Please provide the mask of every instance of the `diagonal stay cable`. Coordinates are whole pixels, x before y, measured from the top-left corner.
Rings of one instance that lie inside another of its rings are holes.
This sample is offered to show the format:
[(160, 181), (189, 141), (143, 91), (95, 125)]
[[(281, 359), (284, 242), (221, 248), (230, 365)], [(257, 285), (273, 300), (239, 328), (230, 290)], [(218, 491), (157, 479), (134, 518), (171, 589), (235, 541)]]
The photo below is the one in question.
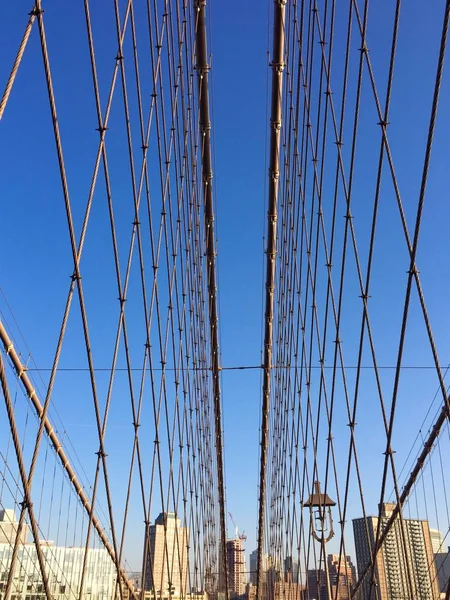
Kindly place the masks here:
[(27, 43), (32, 30), (32, 27), (37, 14), (36, 9), (33, 9), (30, 13), (28, 22), (24, 33), (9, 77), (2, 97), (0, 101), (0, 120), (1, 120), (9, 98), (18, 70), (20, 66)]

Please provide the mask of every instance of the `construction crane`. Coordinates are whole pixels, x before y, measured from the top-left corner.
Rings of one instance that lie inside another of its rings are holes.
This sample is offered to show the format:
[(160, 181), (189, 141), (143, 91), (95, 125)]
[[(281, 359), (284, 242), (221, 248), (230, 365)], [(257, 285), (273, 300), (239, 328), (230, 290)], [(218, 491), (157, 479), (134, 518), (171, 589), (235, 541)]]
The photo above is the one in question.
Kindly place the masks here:
[(242, 533), (239, 533), (239, 530), (231, 513), (232, 512), (228, 512), (228, 514), (235, 528), (235, 532), (236, 538), (241, 540), (242, 541), (246, 541), (247, 539), (247, 537), (244, 530)]

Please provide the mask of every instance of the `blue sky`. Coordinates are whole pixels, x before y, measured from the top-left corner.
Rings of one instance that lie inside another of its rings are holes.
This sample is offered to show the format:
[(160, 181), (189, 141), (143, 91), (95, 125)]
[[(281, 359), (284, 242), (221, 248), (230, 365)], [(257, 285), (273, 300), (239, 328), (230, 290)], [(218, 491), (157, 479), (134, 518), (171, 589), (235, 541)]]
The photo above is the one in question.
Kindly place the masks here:
[[(247, 0), (233, 10), (228, 3), (213, 3), (211, 12), (212, 36), (212, 85), (215, 174), (214, 179), (217, 218), (220, 316), (223, 367), (260, 364), (263, 287), (263, 233), (265, 229), (268, 51), (268, 11), (273, 7)], [(3, 250), (0, 256), (0, 285), (38, 366), (50, 367), (72, 266), (38, 39), (37, 28), (33, 32), (0, 127), (2, 166), (0, 192), (3, 202), (0, 230)], [(403, 8), (389, 134), (409, 227), (413, 226), (422, 166), (444, 2), (424, 12), (421, 1), (415, 0)], [(47, 4), (45, 16), (50, 57), (76, 227), (80, 227), (98, 139), (82, 6)], [(248, 535), (248, 552), (256, 547), (258, 449), (262, 374), (257, 370), (222, 372), (227, 507)], [(442, 364), (450, 363), (448, 295), (449, 280), (448, 245), (449, 134), (450, 86), (445, 74), (418, 259), (425, 294)], [(373, 281), (373, 321), (380, 365), (393, 366), (395, 361), (408, 262), (392, 189), (385, 169)], [(82, 267), (97, 366), (109, 367), (117, 308), (116, 293), (103, 184), (99, 181), (99, 201), (94, 203)], [(365, 77), (353, 198), (355, 224), (361, 255), (365, 258), (379, 144), (379, 131), (369, 81)], [(87, 472), (92, 477), (96, 430), (92, 424), (92, 407), (84, 404), (88, 383), (87, 373), (60, 373), (55, 389), (55, 403), (79, 455), (86, 458)], [(413, 370), (402, 373), (396, 435), (399, 466), (403, 463), (438, 385), (433, 372)], [(381, 425), (372, 376), (363, 377), (361, 394), (364, 399), (359, 411), (360, 453), (367, 484), (365, 491), (370, 512), (375, 512), (379, 493), (372, 474), (380, 471), (383, 446), (365, 442)], [(129, 193), (124, 130), (120, 120), (120, 99), (113, 103), (108, 146), (112, 183), (116, 200), (119, 243), (126, 248), (132, 215), (123, 201)], [(368, 38), (371, 60), (383, 99), (391, 33), (392, 4), (384, 0), (371, 7)], [(105, 103), (117, 43), (114, 36), (112, 3), (103, 2), (92, 8), (101, 94)], [(2, 60), (1, 81), (5, 81), (26, 21), (29, 6), (17, 1), (5, 8), (0, 31)], [(348, 292), (352, 299), (344, 308), (344, 338), (348, 364), (355, 364), (360, 311), (355, 273), (349, 266)], [(404, 365), (432, 365), (415, 294), (414, 293)], [(68, 367), (85, 366), (78, 309), (75, 301), (60, 365)], [(119, 474), (125, 472), (127, 461), (115, 444), (116, 436), (127, 436), (123, 406), (118, 402), (112, 407), (110, 421), (111, 465), (115, 459)], [(335, 44), (336, 103), (339, 95), (347, 2), (337, 2), (337, 34)], [(344, 456), (348, 447), (347, 429), (337, 413), (336, 444)], [(126, 387), (125, 374), (117, 376), (118, 396)], [(130, 332), (139, 334), (139, 322), (128, 316)], [(107, 374), (98, 375), (100, 393), (106, 392)], [(392, 388), (392, 371), (383, 375), (387, 391)], [(2, 296), (0, 304), (4, 316), (12, 317)], [(139, 361), (141, 347), (135, 346), (132, 359)], [(129, 316), (139, 307), (130, 298)], [(123, 484), (114, 480), (118, 498)], [(356, 499), (351, 517), (359, 516)], [(355, 28), (354, 55), (358, 42)], [(357, 63), (353, 57), (353, 78)]]

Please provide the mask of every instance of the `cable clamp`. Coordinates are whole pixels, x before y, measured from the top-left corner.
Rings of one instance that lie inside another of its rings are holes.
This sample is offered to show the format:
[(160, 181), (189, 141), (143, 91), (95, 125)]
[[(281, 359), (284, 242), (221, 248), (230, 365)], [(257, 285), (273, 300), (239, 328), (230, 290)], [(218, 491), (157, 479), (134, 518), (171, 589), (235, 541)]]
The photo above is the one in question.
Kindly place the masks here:
[(210, 69), (209, 65), (207, 64), (201, 66), (197, 65), (196, 65), (195, 69), (196, 69), (200, 77), (203, 78), (204, 75), (208, 75), (207, 74)]
[(277, 62), (273, 61), (271, 61), (269, 65), (279, 73), (282, 73), (286, 64), (284, 61)]
[(271, 118), (270, 123), (271, 127), (276, 131), (280, 131), (282, 126), (282, 122), (280, 119), (279, 121), (273, 120)]

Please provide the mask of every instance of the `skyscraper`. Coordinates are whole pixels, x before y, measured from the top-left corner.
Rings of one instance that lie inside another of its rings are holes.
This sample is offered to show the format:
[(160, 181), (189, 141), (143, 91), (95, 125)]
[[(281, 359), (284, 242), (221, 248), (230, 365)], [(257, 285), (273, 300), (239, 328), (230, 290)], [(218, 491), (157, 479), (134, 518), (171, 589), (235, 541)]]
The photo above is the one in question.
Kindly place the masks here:
[[(428, 521), (423, 520), (403, 519), (403, 524), (398, 517), (390, 529), (377, 555), (374, 573), (374, 585), (370, 587), (370, 576), (366, 577), (357, 598), (364, 598), (364, 600), (388, 600), (412, 597), (416, 600), (437, 600), (439, 596), (433, 552)], [(379, 517), (368, 517), (353, 520), (353, 526), (358, 569), (360, 576), (371, 562), (371, 550), (374, 546)], [(394, 508), (395, 504), (384, 504), (381, 516), (381, 528), (385, 527)], [(375, 590), (377, 586), (377, 595)]]
[(237, 538), (231, 540), (227, 540), (226, 544), (227, 560), (228, 582), (228, 591), (232, 598), (244, 595), (245, 593), (245, 557), (243, 545), (241, 539)]
[[(250, 570), (249, 578), (249, 582), (253, 585), (257, 585), (257, 578), (258, 556), (258, 551), (254, 550), (249, 557), (249, 572)], [(266, 575), (268, 568), (268, 556), (265, 554), (263, 554), (262, 559), (262, 580), (266, 582)]]
[(249, 561), (249, 567), (250, 573), (249, 580), (252, 585), (256, 585), (257, 583), (257, 570), (258, 554), (258, 550), (254, 550), (251, 554), (250, 552)]
[(146, 536), (147, 546), (144, 551), (146, 558), (144, 590), (155, 592), (156, 598), (163, 598), (184, 595), (188, 592), (188, 550), (189, 530), (181, 525), (181, 520), (177, 518), (175, 513), (165, 512), (159, 515), (154, 524), (149, 526)]

